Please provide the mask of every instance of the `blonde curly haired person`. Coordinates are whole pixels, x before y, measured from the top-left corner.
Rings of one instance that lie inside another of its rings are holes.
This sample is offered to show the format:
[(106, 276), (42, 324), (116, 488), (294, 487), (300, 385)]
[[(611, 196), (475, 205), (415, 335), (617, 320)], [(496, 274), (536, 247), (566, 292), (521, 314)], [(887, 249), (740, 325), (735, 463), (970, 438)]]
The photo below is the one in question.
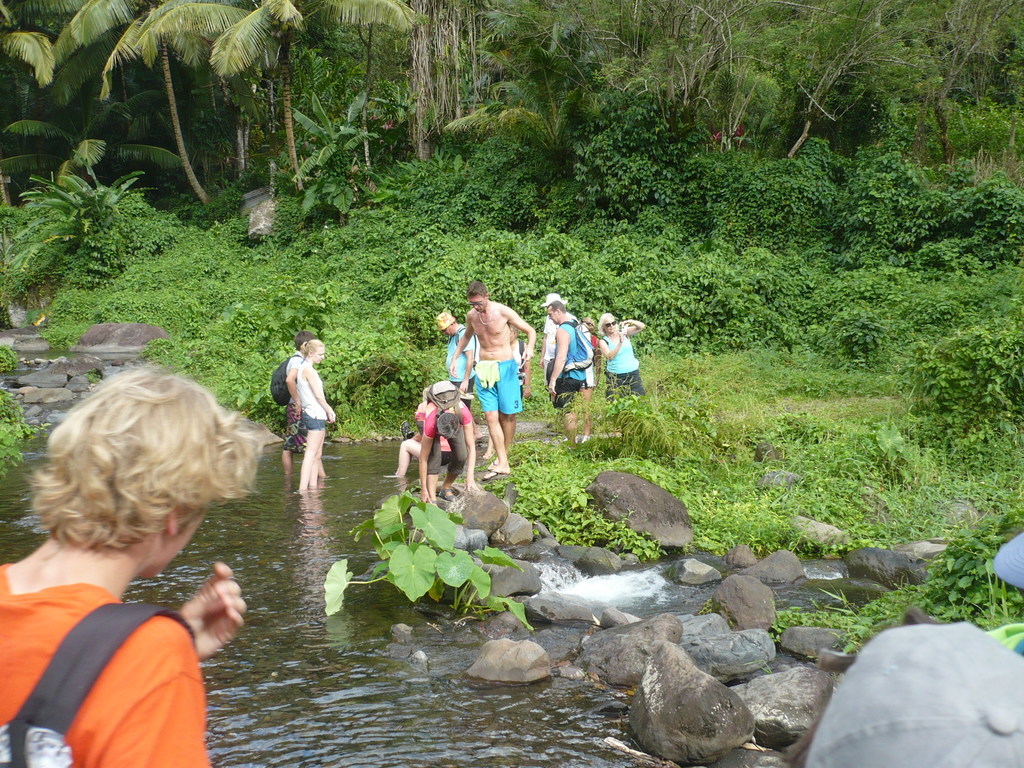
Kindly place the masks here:
[[(212, 502), (240, 498), (248, 491), (255, 473), (258, 442), (239, 416), (220, 407), (210, 393), (192, 381), (148, 368), (116, 375), (75, 408), (49, 437), (47, 463), (33, 478), (33, 506), (48, 537), (39, 548), (20, 561), (0, 568), (0, 724), (10, 721), (34, 687), (64, 636), (87, 614), (99, 606), (118, 602), (134, 579), (156, 577), (188, 543)], [(179, 612), (193, 631), (194, 639), (173, 619), (157, 615), (130, 636), (103, 671), (65, 736), (77, 767), (128, 765), (151, 768), (209, 765), (205, 744), (205, 694), (199, 663), (221, 649), (241, 627), (246, 606), (230, 567), (216, 562), (211, 576)]]

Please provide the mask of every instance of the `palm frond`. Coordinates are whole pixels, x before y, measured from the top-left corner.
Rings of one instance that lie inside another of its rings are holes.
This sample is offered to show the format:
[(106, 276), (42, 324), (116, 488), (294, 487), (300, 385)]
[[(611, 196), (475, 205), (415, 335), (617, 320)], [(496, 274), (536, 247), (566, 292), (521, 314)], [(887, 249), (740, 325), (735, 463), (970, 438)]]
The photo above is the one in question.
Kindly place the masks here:
[(4, 132), (25, 136), (40, 136), (50, 138), (60, 137), (64, 139), (69, 143), (73, 143), (73, 138), (69, 133), (58, 126), (50, 122), (35, 120), (20, 120), (12, 123), (4, 128)]
[(33, 69), (33, 73), (40, 86), (48, 85), (52, 80), (55, 60), (52, 47), (48, 38), (43, 34), (36, 32), (13, 31), (0, 34), (0, 46), (9, 56), (23, 62)]
[(63, 62), (56, 72), (52, 86), (55, 101), (62, 105), (67, 104), (80, 93), (83, 85), (97, 77), (100, 73), (116, 40), (116, 33), (110, 32), (88, 45), (57, 55), (60, 45), (60, 37), (55, 48), (55, 56), (59, 62)]
[(145, 20), (141, 32), (142, 36), (153, 35), (159, 38), (166, 38), (176, 33), (184, 32), (191, 33), (212, 39), (248, 15), (244, 9), (217, 2), (198, 2), (194, 0), (172, 0), (155, 9)]
[(11, 174), (24, 172), (37, 173), (53, 169), (60, 165), (62, 158), (51, 155), (36, 153), (8, 157), (0, 161), (0, 172)]
[(75, 39), (80, 45), (86, 45), (92, 42), (108, 31), (118, 26), (131, 22), (136, 16), (138, 4), (132, 0), (87, 0), (68, 24)]
[(141, 20), (137, 20), (126, 28), (116, 42), (101, 71), (102, 83), (100, 98), (105, 99), (109, 97), (112, 84), (112, 72), (117, 67), (140, 56), (138, 44), (139, 32), (141, 25)]
[(99, 163), (105, 154), (107, 145), (105, 141), (97, 139), (83, 139), (74, 150), (71, 158), (73, 163), (79, 167), (91, 168)]
[(272, 17), (280, 24), (298, 29), (301, 28), (303, 21), (303, 16), (299, 10), (291, 0), (264, 0), (264, 6)]
[(317, 13), (323, 13), (333, 24), (384, 24), (403, 31), (410, 29), (415, 15), (412, 9), (401, 0), (319, 0), (315, 7)]
[(214, 43), (210, 60), (215, 72), (221, 75), (235, 75), (250, 69), (266, 50), (271, 32), (271, 19), (267, 9), (260, 7), (225, 31)]
[(149, 163), (157, 166), (162, 169), (171, 170), (181, 168), (181, 161), (179, 155), (160, 147), (142, 144), (120, 144), (113, 148), (112, 154), (117, 157), (132, 162)]

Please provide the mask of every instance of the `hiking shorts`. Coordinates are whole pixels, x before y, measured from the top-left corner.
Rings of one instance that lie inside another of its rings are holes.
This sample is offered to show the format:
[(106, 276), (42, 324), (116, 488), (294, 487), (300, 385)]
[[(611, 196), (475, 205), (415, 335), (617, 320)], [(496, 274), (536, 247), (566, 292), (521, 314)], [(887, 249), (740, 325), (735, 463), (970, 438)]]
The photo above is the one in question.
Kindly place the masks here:
[(571, 378), (563, 376), (555, 381), (555, 397), (553, 403), (556, 409), (561, 410), (567, 407), (573, 400), (578, 392), (586, 386), (585, 380)]
[(608, 400), (613, 400), (619, 397), (631, 395), (644, 396), (646, 393), (638, 370), (621, 374), (617, 374), (610, 372), (606, 373), (608, 385), (606, 395)]
[(449, 440), (450, 451), (442, 451), (440, 439), (434, 439), (428, 459), (427, 470), (427, 475), (439, 475), (442, 467), (447, 466), (448, 473), (459, 474), (465, 466), (468, 456), (464, 430), (460, 429), (458, 434), (453, 438)]
[(518, 367), (514, 359), (499, 361), (499, 381), (492, 387), (477, 386), (477, 397), (484, 412), (498, 411), (507, 415), (520, 413), (523, 409), (522, 400), (522, 388), (519, 381), (518, 372)]

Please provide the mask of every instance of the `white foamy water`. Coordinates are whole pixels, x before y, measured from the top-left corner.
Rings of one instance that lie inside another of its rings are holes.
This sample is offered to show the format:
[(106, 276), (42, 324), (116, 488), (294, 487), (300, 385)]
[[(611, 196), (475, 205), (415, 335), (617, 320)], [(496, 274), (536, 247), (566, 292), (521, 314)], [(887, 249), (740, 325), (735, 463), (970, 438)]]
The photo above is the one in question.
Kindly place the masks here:
[(803, 564), (806, 579), (831, 580), (846, 578), (846, 572), (842, 561), (832, 561), (817, 560), (813, 561), (805, 561)]
[(591, 577), (583, 577), (574, 567), (569, 566), (575, 575), (563, 567), (555, 569), (545, 565), (542, 569), (542, 582), (545, 592), (550, 591), (578, 597), (589, 601), (608, 604), (616, 606), (633, 605), (646, 602), (660, 602), (660, 598), (665, 597), (670, 585), (656, 569), (637, 570), (616, 574)]

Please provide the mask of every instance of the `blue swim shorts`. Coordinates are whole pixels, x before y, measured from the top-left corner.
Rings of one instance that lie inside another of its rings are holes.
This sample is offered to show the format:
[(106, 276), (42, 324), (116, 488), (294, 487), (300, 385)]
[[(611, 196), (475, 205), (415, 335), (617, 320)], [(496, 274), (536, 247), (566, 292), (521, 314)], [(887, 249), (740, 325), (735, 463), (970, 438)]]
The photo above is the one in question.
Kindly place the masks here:
[(499, 361), (499, 379), (494, 387), (483, 387), (477, 382), (476, 394), (483, 412), (497, 411), (507, 415), (520, 413), (523, 409), (522, 400), (522, 389), (518, 376), (518, 367), (514, 359)]

